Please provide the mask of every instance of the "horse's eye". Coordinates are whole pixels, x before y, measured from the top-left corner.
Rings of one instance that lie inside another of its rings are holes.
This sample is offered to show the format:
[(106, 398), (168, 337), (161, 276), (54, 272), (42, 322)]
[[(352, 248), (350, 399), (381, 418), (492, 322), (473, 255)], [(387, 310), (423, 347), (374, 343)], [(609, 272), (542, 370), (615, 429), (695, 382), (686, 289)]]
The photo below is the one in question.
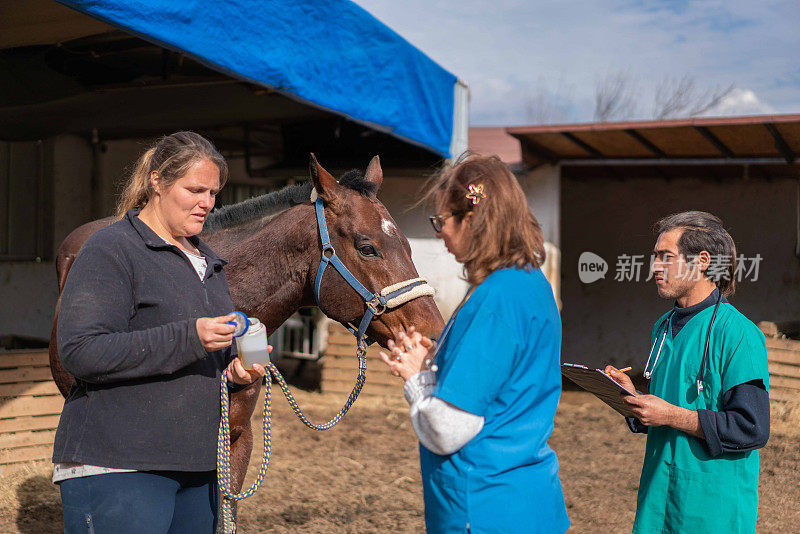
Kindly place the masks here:
[(375, 248), (371, 245), (366, 244), (358, 247), (359, 253), (364, 256), (371, 257), (377, 256), (377, 252)]

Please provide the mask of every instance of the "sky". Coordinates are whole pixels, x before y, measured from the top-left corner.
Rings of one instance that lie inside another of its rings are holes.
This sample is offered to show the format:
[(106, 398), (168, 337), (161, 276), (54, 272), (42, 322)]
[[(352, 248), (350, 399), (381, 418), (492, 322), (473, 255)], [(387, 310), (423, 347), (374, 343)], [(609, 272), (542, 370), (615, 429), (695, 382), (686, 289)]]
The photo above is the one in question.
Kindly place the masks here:
[(740, 115), (800, 112), (800, 0), (706, 0), (682, 1), (602, 0), (557, 1), (553, 0), (355, 0), (361, 6), (470, 86), (470, 124), (474, 126), (501, 126), (544, 123), (591, 122), (594, 116), (596, 90), (622, 79), (627, 97), (626, 118), (652, 119), (656, 91), (668, 92), (682, 80), (690, 82), (698, 99), (732, 87), (719, 104), (705, 115)]

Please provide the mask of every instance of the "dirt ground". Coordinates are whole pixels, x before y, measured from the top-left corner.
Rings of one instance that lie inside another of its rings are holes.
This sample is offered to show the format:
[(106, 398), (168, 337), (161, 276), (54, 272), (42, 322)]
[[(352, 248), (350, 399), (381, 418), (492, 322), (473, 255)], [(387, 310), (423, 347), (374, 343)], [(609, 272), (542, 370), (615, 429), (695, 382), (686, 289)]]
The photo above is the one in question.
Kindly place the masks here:
[[(327, 432), (310, 431), (297, 421), (278, 389), (273, 390), (273, 454), (268, 477), (259, 492), (240, 506), (239, 533), (348, 533), (423, 532), (423, 510), (417, 446), (398, 387), (397, 397), (359, 399), (352, 411), (335, 429)], [(630, 434), (620, 417), (589, 394), (569, 390), (563, 394), (550, 444), (559, 456), (560, 471), (573, 533), (630, 533), (644, 445), (643, 437)], [(770, 533), (798, 532), (800, 523), (800, 446), (800, 406), (773, 405), (772, 436), (761, 457), (759, 532)], [(50, 483), (51, 465), (39, 462), (0, 472), (0, 532), (46, 533), (63, 531), (58, 490)], [(312, 419), (318, 422), (335, 413), (345, 396), (298, 391), (297, 400)], [(247, 484), (256, 477), (261, 449), (260, 442), (254, 453)]]

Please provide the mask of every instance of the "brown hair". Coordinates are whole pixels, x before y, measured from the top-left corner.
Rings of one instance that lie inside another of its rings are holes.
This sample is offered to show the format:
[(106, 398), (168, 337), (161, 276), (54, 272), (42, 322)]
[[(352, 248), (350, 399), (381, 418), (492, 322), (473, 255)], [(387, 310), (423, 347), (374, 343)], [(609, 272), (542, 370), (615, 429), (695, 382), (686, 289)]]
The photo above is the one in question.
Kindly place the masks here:
[[(540, 225), (528, 207), (526, 198), (516, 178), (507, 166), (496, 156), (485, 156), (466, 152), (454, 165), (444, 167), (427, 182), (423, 201), (435, 201), (437, 210), (443, 207), (450, 211), (464, 211), (453, 218), (460, 223), (467, 211), (473, 213), (466, 237), (466, 251), (462, 259), (466, 280), (471, 284), (480, 284), (495, 270), (506, 267), (537, 268), (545, 261), (545, 253)], [(482, 186), (484, 195), (475, 205), (467, 195), (470, 191), (470, 186)]]
[(228, 176), (228, 167), (224, 158), (209, 140), (196, 133), (188, 131), (181, 131), (161, 138), (140, 157), (118, 201), (116, 215), (121, 219), (129, 209), (144, 207), (152, 197), (154, 192), (150, 176), (153, 171), (157, 171), (163, 188), (168, 189), (175, 181), (184, 176), (195, 163), (202, 160), (208, 160), (218, 167), (220, 175), (220, 188), (226, 183)]
[(683, 230), (678, 242), (679, 251), (688, 262), (705, 250), (711, 257), (710, 265), (704, 275), (717, 285), (721, 293), (727, 297), (732, 296), (735, 291), (735, 278), (737, 259), (736, 246), (730, 234), (725, 230), (722, 220), (710, 213), (699, 211), (687, 211), (670, 215), (661, 219), (655, 224), (654, 229), (657, 236), (675, 229)]

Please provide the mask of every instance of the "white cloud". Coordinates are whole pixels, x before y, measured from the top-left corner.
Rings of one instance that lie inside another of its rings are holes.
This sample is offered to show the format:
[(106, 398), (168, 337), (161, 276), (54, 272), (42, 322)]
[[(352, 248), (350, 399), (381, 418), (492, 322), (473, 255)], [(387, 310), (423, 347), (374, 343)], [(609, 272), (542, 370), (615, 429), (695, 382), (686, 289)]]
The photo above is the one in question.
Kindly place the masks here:
[(754, 91), (748, 89), (734, 88), (729, 95), (723, 98), (721, 102), (705, 115), (748, 115), (767, 114), (774, 113), (775, 109), (771, 106), (761, 101)]

